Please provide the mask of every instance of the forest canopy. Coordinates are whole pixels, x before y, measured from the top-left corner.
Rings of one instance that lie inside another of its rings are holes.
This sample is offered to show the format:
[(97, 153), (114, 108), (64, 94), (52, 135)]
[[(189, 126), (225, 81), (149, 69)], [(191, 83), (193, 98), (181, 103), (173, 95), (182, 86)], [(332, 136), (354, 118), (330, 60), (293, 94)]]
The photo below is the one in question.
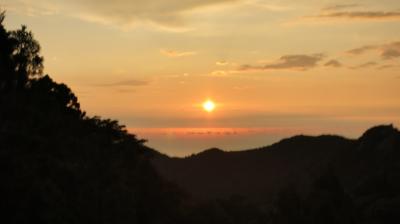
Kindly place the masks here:
[(24, 26), (17, 30), (9, 31), (4, 27), (5, 14), (3, 11), (0, 15), (0, 160), (2, 183), (0, 187), (2, 218), (10, 223), (158, 223), (176, 223), (176, 211), (179, 207), (178, 194), (174, 187), (162, 180), (150, 165), (146, 153), (149, 149), (143, 145), (144, 141), (127, 132), (124, 126), (113, 120), (87, 116), (81, 108), (77, 97), (67, 85), (53, 81), (50, 76), (43, 73), (43, 58), (40, 52), (40, 45), (35, 39), (33, 33)]

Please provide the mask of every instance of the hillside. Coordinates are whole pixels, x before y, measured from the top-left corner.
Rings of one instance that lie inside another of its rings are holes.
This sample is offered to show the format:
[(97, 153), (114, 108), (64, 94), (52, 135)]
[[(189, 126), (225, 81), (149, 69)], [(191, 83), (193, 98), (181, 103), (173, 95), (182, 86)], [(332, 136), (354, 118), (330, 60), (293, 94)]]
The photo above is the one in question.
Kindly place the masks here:
[(268, 201), (283, 188), (289, 186), (294, 186), (299, 192), (306, 193), (315, 179), (327, 172), (333, 171), (348, 192), (352, 192), (378, 175), (385, 175), (389, 181), (395, 181), (397, 185), (399, 180), (389, 175), (398, 175), (400, 160), (400, 132), (390, 125), (374, 127), (367, 131), (358, 139), (353, 140), (337, 136), (320, 136), (316, 137), (304, 136), (297, 136), (283, 140), (273, 145), (256, 149), (234, 152), (227, 152), (217, 149), (212, 149), (184, 158), (171, 158), (164, 156), (154, 156), (153, 163), (157, 170), (167, 179), (178, 184), (184, 190), (197, 198), (226, 198), (232, 195), (239, 195), (249, 198)]

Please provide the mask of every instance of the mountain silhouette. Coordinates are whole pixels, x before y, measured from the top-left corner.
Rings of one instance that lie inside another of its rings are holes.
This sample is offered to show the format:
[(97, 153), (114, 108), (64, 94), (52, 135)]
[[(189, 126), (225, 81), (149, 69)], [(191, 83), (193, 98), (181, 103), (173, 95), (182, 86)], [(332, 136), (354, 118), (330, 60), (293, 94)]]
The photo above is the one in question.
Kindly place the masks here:
[(160, 174), (197, 198), (226, 198), (233, 195), (239, 195), (257, 200), (271, 200), (270, 196), (278, 194), (279, 190), (287, 186), (295, 186), (297, 191), (306, 194), (315, 179), (322, 175), (328, 170), (332, 170), (346, 190), (351, 192), (356, 188), (361, 186), (375, 176), (384, 173), (394, 174), (399, 170), (400, 158), (400, 132), (391, 125), (385, 125), (372, 128), (367, 131), (358, 139), (347, 139), (339, 136), (327, 135), (313, 137), (301, 135), (286, 139), (270, 146), (243, 151), (225, 152), (219, 149), (212, 149), (184, 158), (172, 158), (164, 156), (154, 155), (153, 163)]

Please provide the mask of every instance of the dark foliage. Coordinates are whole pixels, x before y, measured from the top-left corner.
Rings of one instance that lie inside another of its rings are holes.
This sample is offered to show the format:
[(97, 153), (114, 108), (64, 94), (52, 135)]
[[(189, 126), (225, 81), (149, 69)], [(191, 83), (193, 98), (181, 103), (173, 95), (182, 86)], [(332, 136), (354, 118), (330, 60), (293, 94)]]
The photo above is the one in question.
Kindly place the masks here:
[[(39, 45), (24, 25), (20, 30), (8, 32), (1, 22), (0, 27), (0, 172), (1, 179), (0, 192), (0, 206), (2, 222), (9, 223), (177, 223), (180, 200), (179, 192), (171, 185), (162, 180), (150, 165), (145, 155), (146, 148), (143, 141), (128, 133), (117, 121), (101, 119), (97, 117), (88, 117), (81, 109), (77, 98), (68, 86), (54, 82), (49, 76), (42, 76), (43, 64)], [(4, 12), (0, 17), (0, 22), (4, 21)]]

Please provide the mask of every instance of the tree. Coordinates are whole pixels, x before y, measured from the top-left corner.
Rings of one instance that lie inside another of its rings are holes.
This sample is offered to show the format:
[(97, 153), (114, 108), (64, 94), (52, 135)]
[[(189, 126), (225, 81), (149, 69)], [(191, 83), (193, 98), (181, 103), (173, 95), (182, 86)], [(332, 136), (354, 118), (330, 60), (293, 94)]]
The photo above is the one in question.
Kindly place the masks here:
[(5, 12), (3, 11), (4, 12), (0, 12), (0, 93), (5, 91), (9, 87), (12, 82), (14, 74), (14, 66), (12, 60), (13, 50), (14, 52), (15, 41), (10, 38), (10, 33), (4, 28), (3, 23), (3, 22), (5, 18)]
[[(51, 99), (52, 103), (57, 104), (59, 108), (70, 111), (74, 111), (81, 114), (80, 105), (78, 99), (68, 86), (64, 84), (60, 84), (55, 82), (47, 75), (41, 78), (35, 79), (30, 81), (30, 89), (32, 93), (36, 94), (43, 99), (46, 97)], [(49, 105), (40, 105), (44, 107)], [(45, 103), (49, 103), (48, 101)]]
[(10, 34), (10, 38), (12, 38), (16, 43), (13, 54), (13, 60), (15, 68), (15, 71), (17, 75), (16, 79), (17, 87), (22, 88), (28, 84), (29, 79), (38, 78), (43, 75), (43, 57), (39, 55), (41, 49), (39, 44), (34, 38), (32, 32), (27, 30), (27, 27), (23, 25), (20, 30), (12, 31)]
[(40, 44), (35, 40), (32, 32), (27, 30), (27, 27), (23, 25), (20, 29), (11, 32), (6, 30), (3, 24), (5, 17), (5, 13), (4, 11), (0, 13), (0, 86), (0, 91), (4, 92), (11, 89), (22, 89), (29, 86), (31, 80), (42, 77), (43, 73), (43, 58), (40, 54)]

